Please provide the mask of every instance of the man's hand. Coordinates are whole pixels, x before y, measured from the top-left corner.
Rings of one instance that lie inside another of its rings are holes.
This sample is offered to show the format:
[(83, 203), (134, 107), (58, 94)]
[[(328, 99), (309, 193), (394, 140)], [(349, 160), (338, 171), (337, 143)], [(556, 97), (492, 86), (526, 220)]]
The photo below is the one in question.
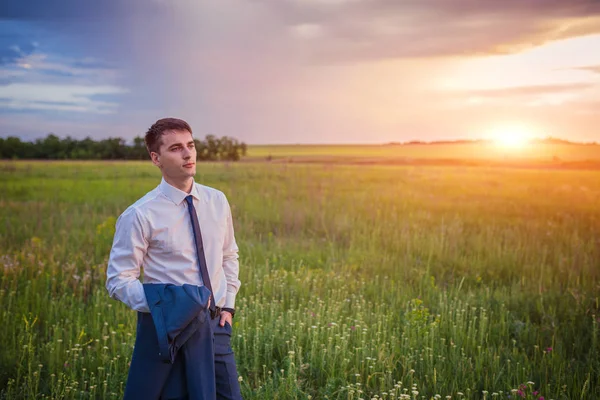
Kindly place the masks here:
[(222, 327), (224, 326), (226, 321), (229, 322), (230, 326), (232, 326), (232, 315), (230, 312), (226, 311), (221, 311), (220, 318), (220, 326)]

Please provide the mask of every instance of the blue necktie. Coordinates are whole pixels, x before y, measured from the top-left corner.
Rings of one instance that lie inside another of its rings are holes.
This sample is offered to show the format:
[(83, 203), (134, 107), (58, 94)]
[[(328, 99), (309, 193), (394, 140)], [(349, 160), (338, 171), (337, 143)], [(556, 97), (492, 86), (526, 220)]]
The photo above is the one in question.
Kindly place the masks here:
[(201, 277), (204, 285), (210, 292), (210, 311), (214, 316), (215, 310), (215, 302), (212, 288), (206, 263), (200, 228), (196, 211), (193, 202), (193, 196), (189, 194), (185, 199), (188, 205), (188, 209), (193, 229), (194, 239), (196, 247)]

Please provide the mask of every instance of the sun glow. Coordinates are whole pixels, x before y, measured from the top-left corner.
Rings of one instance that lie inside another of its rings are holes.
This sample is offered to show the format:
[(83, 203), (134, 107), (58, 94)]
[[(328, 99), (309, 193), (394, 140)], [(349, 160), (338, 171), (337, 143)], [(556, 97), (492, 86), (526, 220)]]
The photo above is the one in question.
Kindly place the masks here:
[(521, 126), (500, 126), (491, 130), (490, 133), (491, 140), (499, 147), (510, 148), (516, 149), (525, 147), (532, 138), (531, 131), (525, 127)]

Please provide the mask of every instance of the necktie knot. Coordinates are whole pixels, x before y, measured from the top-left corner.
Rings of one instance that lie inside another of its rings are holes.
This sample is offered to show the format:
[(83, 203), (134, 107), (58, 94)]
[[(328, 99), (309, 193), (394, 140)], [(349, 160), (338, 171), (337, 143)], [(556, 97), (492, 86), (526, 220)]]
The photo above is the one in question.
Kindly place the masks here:
[(185, 199), (188, 205), (193, 205), (193, 196), (191, 195), (189, 195), (185, 197)]

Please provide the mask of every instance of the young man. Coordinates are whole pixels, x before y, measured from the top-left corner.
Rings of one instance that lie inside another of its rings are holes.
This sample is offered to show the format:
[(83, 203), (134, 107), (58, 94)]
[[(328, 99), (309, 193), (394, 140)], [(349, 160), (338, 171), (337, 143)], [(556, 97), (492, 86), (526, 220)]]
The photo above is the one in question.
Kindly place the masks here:
[[(177, 355), (174, 364), (160, 363), (156, 357), (159, 352), (152, 315), (145, 290), (153, 284), (190, 285), (208, 288), (212, 294), (209, 301), (210, 309), (206, 311), (212, 329), (211, 346), (215, 352), (193, 360), (195, 367), (207, 371), (214, 371), (217, 399), (241, 399), (235, 362), (230, 342), (236, 295), (240, 287), (238, 255), (229, 203), (222, 192), (194, 182), (196, 170), (196, 151), (190, 126), (182, 119), (166, 118), (157, 121), (146, 133), (145, 142), (153, 163), (161, 170), (162, 180), (158, 186), (125, 210), (117, 220), (116, 230), (108, 264), (106, 287), (111, 298), (119, 300), (138, 313), (137, 336), (125, 394), (125, 398), (140, 398), (140, 392), (156, 394), (156, 398), (196, 398), (193, 393), (187, 393), (185, 370), (191, 361)], [(141, 266), (144, 272), (144, 285), (139, 281)], [(211, 364), (206, 368), (202, 368), (202, 362)], [(151, 373), (146, 370), (153, 365)]]

